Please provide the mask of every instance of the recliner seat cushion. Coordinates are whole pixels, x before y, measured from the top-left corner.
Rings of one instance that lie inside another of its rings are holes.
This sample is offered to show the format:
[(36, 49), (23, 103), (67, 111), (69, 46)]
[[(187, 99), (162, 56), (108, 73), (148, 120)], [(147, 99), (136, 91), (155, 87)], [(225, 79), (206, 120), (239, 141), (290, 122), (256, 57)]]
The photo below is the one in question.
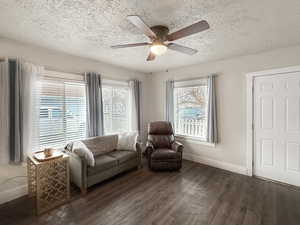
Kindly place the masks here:
[(174, 159), (178, 159), (180, 158), (180, 154), (177, 152), (173, 150), (169, 149), (161, 148), (163, 149), (157, 149), (151, 154), (151, 158), (154, 160), (161, 160)]
[(104, 171), (113, 167), (117, 167), (118, 165), (118, 160), (115, 158), (108, 155), (99, 155), (95, 157), (95, 166), (93, 167), (88, 166), (88, 174), (90, 175), (98, 173), (102, 171)]
[(115, 158), (120, 163), (122, 163), (133, 159), (137, 159), (137, 155), (136, 151), (124, 150), (117, 150), (115, 151), (114, 151), (110, 153), (108, 153), (109, 156)]

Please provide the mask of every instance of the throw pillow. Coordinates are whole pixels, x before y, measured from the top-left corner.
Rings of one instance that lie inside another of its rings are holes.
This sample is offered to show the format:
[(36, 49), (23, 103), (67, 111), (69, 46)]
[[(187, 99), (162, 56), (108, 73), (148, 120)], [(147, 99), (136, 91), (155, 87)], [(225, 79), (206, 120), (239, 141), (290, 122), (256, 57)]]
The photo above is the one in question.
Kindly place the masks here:
[(84, 143), (80, 141), (74, 141), (72, 145), (72, 152), (76, 154), (81, 157), (85, 158), (86, 161), (88, 165), (93, 167), (95, 164), (94, 156), (92, 152), (88, 149)]
[(136, 147), (135, 147), (137, 140), (138, 136), (137, 132), (128, 132), (126, 133), (122, 133), (118, 135), (118, 141), (117, 150), (136, 150)]

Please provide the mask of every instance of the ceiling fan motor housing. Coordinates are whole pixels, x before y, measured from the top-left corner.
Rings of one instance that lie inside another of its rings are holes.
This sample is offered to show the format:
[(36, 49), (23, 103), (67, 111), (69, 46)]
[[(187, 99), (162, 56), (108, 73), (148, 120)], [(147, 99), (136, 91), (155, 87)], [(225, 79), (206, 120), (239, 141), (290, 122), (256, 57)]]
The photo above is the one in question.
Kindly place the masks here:
[(167, 41), (167, 36), (169, 32), (169, 31), (168, 27), (160, 25), (156, 26), (151, 27), (151, 30), (156, 34), (157, 38), (151, 41), (158, 41), (162, 42)]

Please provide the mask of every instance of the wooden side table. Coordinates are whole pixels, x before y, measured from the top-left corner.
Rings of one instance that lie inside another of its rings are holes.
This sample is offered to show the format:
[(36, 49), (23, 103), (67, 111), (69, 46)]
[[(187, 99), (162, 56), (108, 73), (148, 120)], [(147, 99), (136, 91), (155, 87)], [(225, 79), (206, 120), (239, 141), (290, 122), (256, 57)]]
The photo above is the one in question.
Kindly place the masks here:
[(46, 212), (67, 202), (70, 198), (70, 187), (69, 164), (69, 157), (67, 154), (63, 154), (63, 156), (59, 158), (47, 161), (41, 162), (37, 161), (33, 156), (28, 156), (27, 161), (28, 185), (28, 193), (30, 197), (35, 197), (36, 205), (36, 211), (37, 215)]

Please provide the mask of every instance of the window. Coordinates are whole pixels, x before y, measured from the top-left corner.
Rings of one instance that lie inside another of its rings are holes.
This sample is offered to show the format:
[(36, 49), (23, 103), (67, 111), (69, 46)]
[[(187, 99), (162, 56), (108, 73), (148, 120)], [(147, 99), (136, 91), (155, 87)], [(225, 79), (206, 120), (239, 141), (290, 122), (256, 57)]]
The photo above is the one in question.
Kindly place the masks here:
[(71, 141), (83, 139), (86, 137), (86, 106), (85, 83), (71, 82), (61, 80), (45, 79), (41, 79), (41, 90), (39, 98), (40, 115), (39, 120), (39, 144), (40, 148), (51, 147), (61, 147)]
[(175, 133), (178, 135), (189, 136), (198, 138), (204, 141), (208, 140), (207, 139), (207, 123), (208, 113), (207, 109), (208, 101), (208, 94), (207, 79), (201, 79), (197, 80), (181, 82), (175, 82), (174, 87), (174, 113)]
[(105, 134), (111, 134), (123, 132), (127, 132), (129, 129), (129, 120), (130, 122), (129, 113), (129, 88), (127, 82), (118, 82), (118, 84), (113, 81), (104, 81), (103, 84), (102, 90), (104, 117), (104, 130)]

